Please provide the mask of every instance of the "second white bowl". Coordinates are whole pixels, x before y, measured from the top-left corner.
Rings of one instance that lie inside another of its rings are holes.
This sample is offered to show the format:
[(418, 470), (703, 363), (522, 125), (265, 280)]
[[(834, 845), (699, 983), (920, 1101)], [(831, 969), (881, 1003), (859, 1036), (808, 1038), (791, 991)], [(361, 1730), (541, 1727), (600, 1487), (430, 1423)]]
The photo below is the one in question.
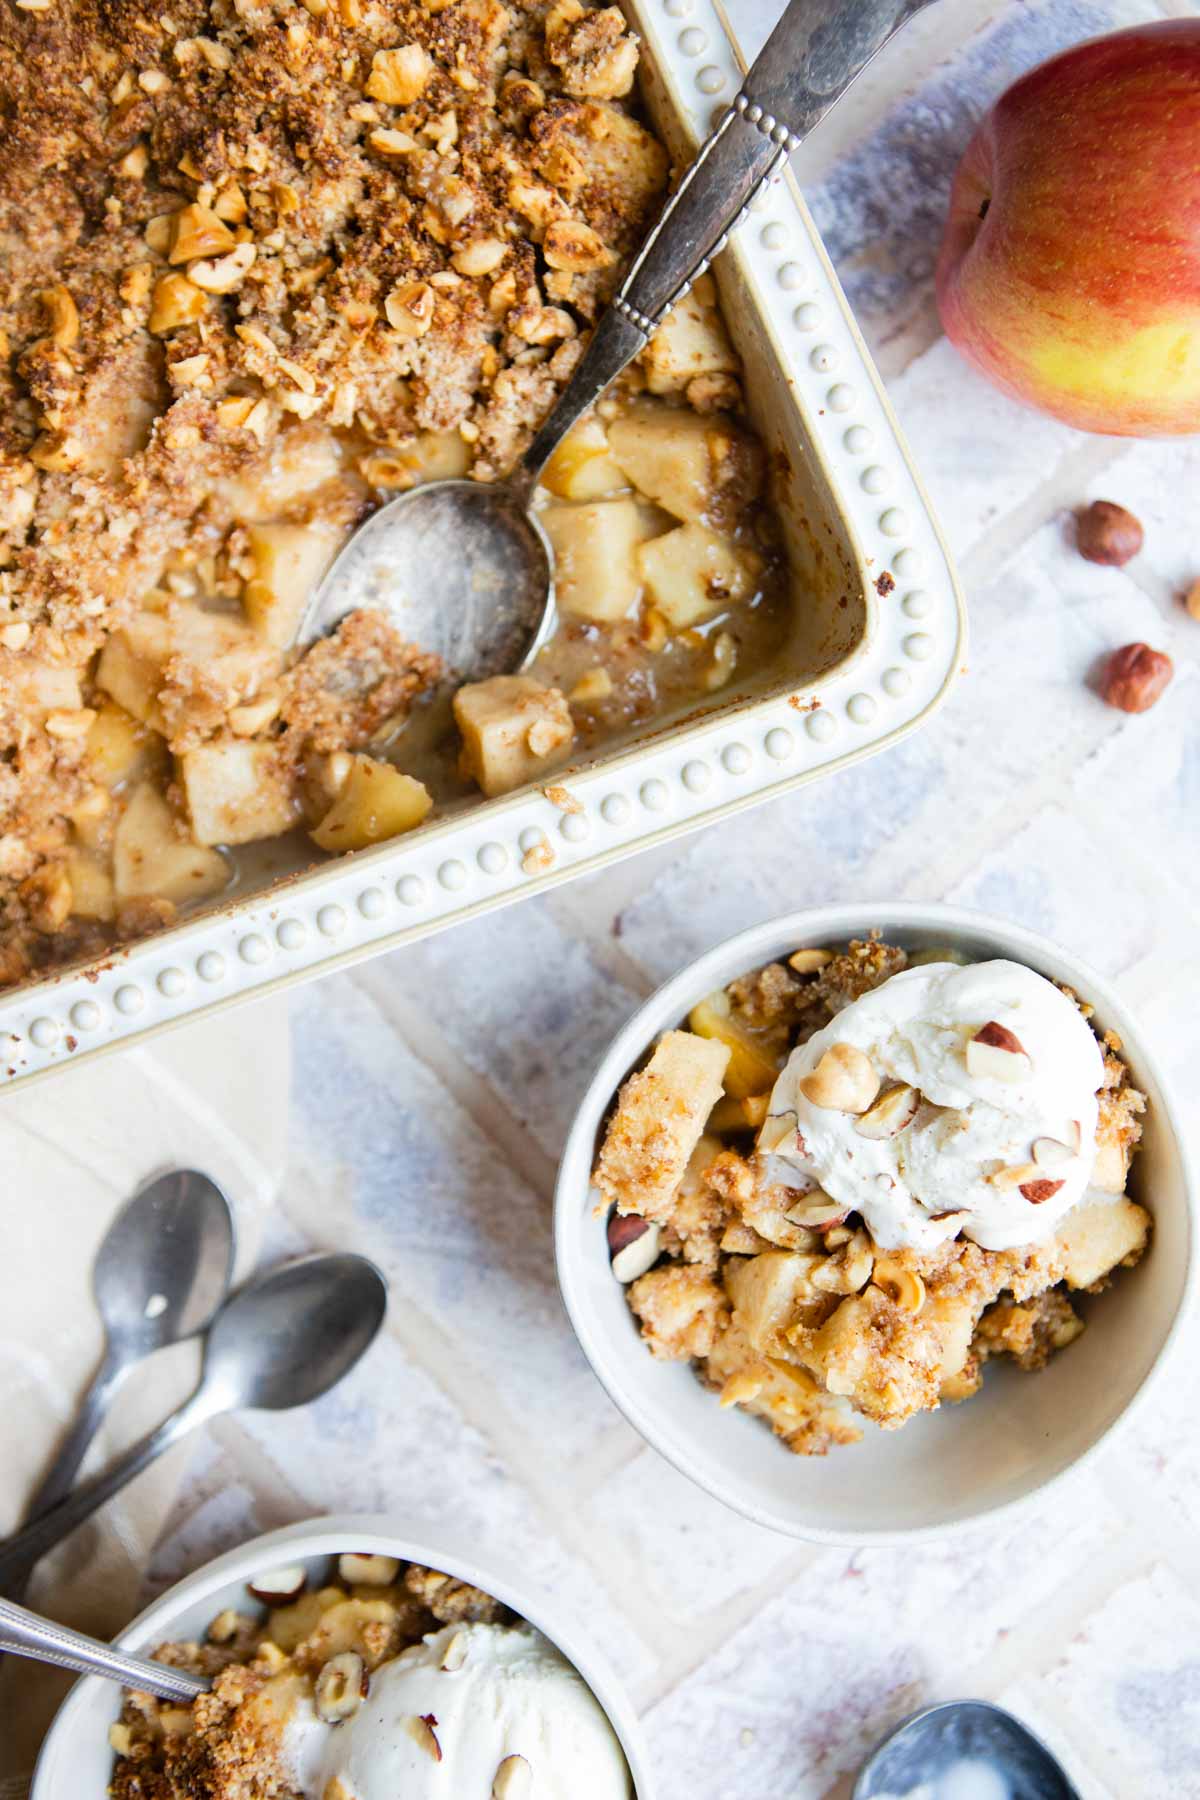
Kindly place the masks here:
[[(1126, 1421), (1167, 1352), (1196, 1283), (1195, 1186), (1176, 1110), (1134, 1021), (1104, 980), (1047, 940), (993, 917), (937, 905), (854, 905), (803, 912), (770, 921), (717, 947), (666, 984), (636, 1013), (613, 1042), (588, 1090), (564, 1149), (556, 1195), (556, 1251), (562, 1295), (583, 1350), (611, 1397), (652, 1446), (715, 1497), (764, 1526), (810, 1540), (857, 1544), (918, 1539), (979, 1522), (1027, 1501), (1091, 1459), (1119, 1421)], [(884, 1432), (862, 1420), (864, 1440), (818, 1459), (790, 1455), (764, 1424), (735, 1408), (722, 1410), (687, 1365), (654, 1361), (641, 1339), (622, 1288), (610, 1273), (604, 1217), (597, 1217), (590, 1178), (604, 1116), (619, 1085), (662, 1030), (681, 1024), (693, 1004), (730, 980), (803, 945), (836, 945), (879, 928), (886, 940), (914, 949), (937, 944), (957, 947), (973, 959), (1007, 957), (1067, 984), (1095, 1006), (1098, 1023), (1119, 1032), (1134, 1081), (1150, 1102), (1130, 1190), (1151, 1210), (1156, 1224), (1148, 1257), (1097, 1299), (1081, 1302), (1091, 1326), (1076, 1344), (1036, 1375), (993, 1366), (980, 1396), (918, 1417), (898, 1432)]]
[[(211, 1619), (225, 1607), (247, 1611), (246, 1581), (284, 1564), (305, 1563), (313, 1581), (327, 1578), (332, 1559), (346, 1551), (384, 1554), (438, 1568), (491, 1594), (540, 1630), (582, 1674), (612, 1725), (630, 1766), (636, 1800), (655, 1800), (641, 1730), (631, 1704), (611, 1668), (553, 1602), (489, 1550), (483, 1564), (451, 1534), (424, 1525), (411, 1529), (383, 1517), (336, 1516), (295, 1524), (256, 1539), (212, 1561), (170, 1589), (141, 1614), (116, 1641), (126, 1650), (146, 1651), (165, 1641), (202, 1638)], [(76, 1682), (51, 1726), (36, 1767), (29, 1800), (104, 1800), (112, 1776), (113, 1756), (106, 1734), (121, 1710), (120, 1686), (96, 1676)]]

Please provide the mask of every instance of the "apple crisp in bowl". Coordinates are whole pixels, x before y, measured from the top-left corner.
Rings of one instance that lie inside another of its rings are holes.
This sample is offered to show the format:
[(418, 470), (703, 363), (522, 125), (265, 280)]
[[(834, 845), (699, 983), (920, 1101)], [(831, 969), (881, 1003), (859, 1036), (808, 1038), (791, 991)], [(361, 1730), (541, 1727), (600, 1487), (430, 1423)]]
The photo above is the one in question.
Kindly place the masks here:
[(641, 120), (634, 86), (640, 46), (618, 9), (565, 0), (440, 0), (423, 8), (352, 0), (190, 0), (152, 19), (125, 0), (0, 11), (0, 108), (6, 121), (0, 211), (0, 988), (162, 926), (231, 885), (240, 847), (309, 833), (280, 866), (385, 841), (477, 796), (499, 796), (673, 716), (765, 668), (785, 640), (790, 618), (779, 526), (763, 501), (765, 455), (743, 416), (740, 366), (706, 276), (548, 465), (537, 504), (557, 558), (558, 629), (529, 672), (458, 688), (452, 672), (367, 609), (301, 655), (291, 644), (306, 602), (352, 528), (394, 492), (442, 475), (492, 479), (510, 467), (551, 405), (661, 201), (669, 175), (668, 152)]
[(296, 1523), (247, 1543), (194, 1571), (156, 1600), (121, 1636), (122, 1647), (210, 1678), (212, 1689), (189, 1704), (164, 1701), (94, 1677), (76, 1682), (46, 1736), (34, 1775), (30, 1800), (76, 1800), (83, 1795), (135, 1800), (395, 1800), (395, 1796), (479, 1795), (481, 1800), (654, 1800), (640, 1723), (615, 1674), (561, 1608), (490, 1548), (462, 1553), (452, 1527), (421, 1527), (418, 1535), (389, 1518), (339, 1516)]
[(1167, 1102), (1148, 1075), (1122, 1014), (1097, 980), (1028, 934), (935, 908), (883, 908), (876, 919), (843, 910), (760, 928), (681, 975), (626, 1030), (594, 1086), (566, 1151), (558, 1196), (558, 1264), (569, 1311), (597, 1372), (650, 1440), (729, 1502), (784, 1530), (858, 1538), (960, 1521), (1010, 1502), (1078, 1460), (1139, 1389), (1192, 1277), (1186, 1170), (1163, 1179), (1163, 1163), (1180, 1154)]

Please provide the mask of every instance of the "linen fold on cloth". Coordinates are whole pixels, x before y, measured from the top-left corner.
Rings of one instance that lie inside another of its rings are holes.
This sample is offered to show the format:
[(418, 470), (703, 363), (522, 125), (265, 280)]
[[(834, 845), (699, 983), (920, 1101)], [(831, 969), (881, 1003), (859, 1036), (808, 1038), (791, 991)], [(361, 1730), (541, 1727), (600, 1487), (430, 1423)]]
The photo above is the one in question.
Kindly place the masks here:
[[(256, 1260), (263, 1218), (284, 1168), (289, 1070), (286, 1001), (280, 997), (188, 1027), (145, 1046), (93, 1062), (0, 1098), (0, 1534), (14, 1530), (100, 1359), (104, 1337), (90, 1287), (95, 1252), (115, 1213), (144, 1181), (170, 1167), (196, 1167), (214, 1177), (232, 1203), (237, 1237), (236, 1279), (243, 1279)], [(190, 1448), (178, 1445), (41, 1562), (25, 1602), (53, 1618), (107, 1639), (119, 1631), (140, 1609), (145, 1568), (168, 1515)], [(72, 1677), (11, 1655), (0, 1662), (0, 1800), (24, 1797), (40, 1741)], [(95, 1441), (83, 1474), (101, 1468), (164, 1418), (193, 1387), (201, 1361), (197, 1344), (161, 1351), (129, 1375)]]

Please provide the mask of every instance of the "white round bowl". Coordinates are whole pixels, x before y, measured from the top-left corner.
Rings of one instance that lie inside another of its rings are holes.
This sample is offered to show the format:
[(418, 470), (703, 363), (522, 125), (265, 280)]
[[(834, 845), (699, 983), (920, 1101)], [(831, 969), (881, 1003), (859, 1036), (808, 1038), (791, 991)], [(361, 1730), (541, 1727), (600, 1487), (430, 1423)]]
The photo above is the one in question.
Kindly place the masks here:
[[(1144, 1397), (1176, 1334), (1196, 1284), (1196, 1188), (1177, 1112), (1135, 1022), (1111, 987), (1073, 957), (1041, 937), (988, 915), (940, 905), (860, 904), (805, 911), (769, 921), (713, 949), (658, 990), (617, 1035), (587, 1091), (565, 1146), (556, 1192), (556, 1255), (561, 1292), (581, 1346), (612, 1399), (649, 1443), (702, 1488), (761, 1525), (807, 1540), (844, 1544), (909, 1542), (979, 1523), (1019, 1506), (1088, 1462)], [(662, 1031), (682, 1023), (693, 1004), (723, 984), (803, 945), (835, 945), (875, 930), (907, 948), (953, 945), (974, 959), (1008, 957), (1067, 984), (1095, 1007), (1099, 1023), (1120, 1033), (1133, 1078), (1149, 1101), (1130, 1192), (1143, 1198), (1156, 1220), (1150, 1251), (1096, 1300), (1082, 1297), (1080, 1309), (1093, 1323), (1076, 1344), (1036, 1375), (992, 1364), (979, 1396), (917, 1417), (900, 1431), (884, 1432), (862, 1419), (863, 1441), (815, 1459), (791, 1455), (761, 1421), (734, 1407), (724, 1411), (687, 1365), (652, 1358), (609, 1267), (605, 1226), (590, 1179), (604, 1116), (619, 1085)]]
[[(295, 1561), (310, 1566), (310, 1579), (321, 1580), (332, 1572), (331, 1558), (348, 1551), (385, 1554), (431, 1566), (484, 1589), (538, 1628), (584, 1677), (614, 1728), (629, 1765), (637, 1800), (655, 1800), (648, 1759), (637, 1717), (613, 1670), (563, 1614), (556, 1601), (532, 1587), (514, 1567), (489, 1552), (482, 1564), (450, 1533), (421, 1524), (419, 1534), (385, 1517), (341, 1515), (295, 1524), (260, 1537), (212, 1561), (171, 1588), (142, 1613), (116, 1641), (127, 1650), (148, 1650), (166, 1640), (202, 1637), (214, 1614), (227, 1607), (251, 1610), (245, 1584), (253, 1576)], [(89, 1676), (73, 1686), (42, 1745), (29, 1800), (104, 1800), (112, 1774), (113, 1758), (106, 1733), (121, 1711), (121, 1690), (116, 1683)]]

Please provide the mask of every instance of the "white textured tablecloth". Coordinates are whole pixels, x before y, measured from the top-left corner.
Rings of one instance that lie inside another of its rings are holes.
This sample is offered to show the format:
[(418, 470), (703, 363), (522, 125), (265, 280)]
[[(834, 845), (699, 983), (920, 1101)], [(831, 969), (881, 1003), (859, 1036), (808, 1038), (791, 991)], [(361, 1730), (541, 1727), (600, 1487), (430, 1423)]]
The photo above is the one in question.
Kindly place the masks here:
[[(554, 1165), (571, 1112), (609, 1035), (655, 982), (728, 932), (810, 902), (939, 897), (991, 909), (1058, 937), (1120, 984), (1184, 1093), (1196, 1100), (1200, 1045), (1197, 871), (1200, 867), (1200, 628), (1184, 616), (1177, 595), (1200, 571), (1200, 440), (1136, 444), (1086, 437), (1013, 406), (973, 374), (939, 336), (930, 278), (952, 169), (977, 119), (1007, 82), (1062, 44), (1139, 20), (1194, 11), (1184, 0), (950, 0), (924, 14), (802, 156), (807, 192), (960, 560), (972, 612), (971, 670), (934, 724), (885, 755), (697, 837), (295, 994), (290, 1007), (292, 1077), (286, 1177), (269, 1229), (274, 1247), (355, 1246), (379, 1260), (393, 1285), (388, 1332), (345, 1386), (304, 1414), (226, 1420), (194, 1442), (170, 1518), (144, 1570), (150, 1590), (282, 1519), (344, 1507), (457, 1520), (480, 1556), (494, 1540), (573, 1606), (621, 1669), (644, 1713), (665, 1800), (846, 1800), (852, 1771), (881, 1732), (912, 1707), (968, 1692), (1009, 1703), (1066, 1756), (1085, 1800), (1185, 1800), (1200, 1795), (1200, 1434), (1189, 1372), (1200, 1352), (1194, 1321), (1173, 1381), (1115, 1450), (1039, 1512), (986, 1533), (901, 1552), (814, 1550), (748, 1526), (702, 1496), (645, 1447), (610, 1406), (576, 1348), (556, 1295), (549, 1224)], [(261, 1082), (276, 1083), (285, 1051), (258, 1009), (231, 1014), (195, 1035), (197, 1080), (220, 1079), (244, 1119)], [(1104, 707), (1086, 683), (1100, 653), (1139, 637), (1173, 653), (1176, 681), (1154, 712), (1133, 720)], [(1069, 509), (1098, 494), (1128, 504), (1148, 528), (1145, 553), (1122, 572), (1085, 565), (1070, 548)], [(89, 1359), (88, 1320), (47, 1310), (28, 1390), (60, 1411)], [(39, 1090), (52, 1139), (71, 1152), (76, 1112), (128, 1059)], [(135, 1489), (122, 1515), (148, 1543), (176, 1466), (148, 1499)], [(750, 49), (764, 37), (776, 8), (742, 0), (732, 10)], [(26, 1282), (8, 1259), (0, 1268), (4, 1304), (24, 1303)], [(137, 1174), (113, 1156), (106, 1196)], [(271, 1041), (238, 1064), (255, 1031)], [(133, 1605), (128, 1580), (108, 1613)]]

